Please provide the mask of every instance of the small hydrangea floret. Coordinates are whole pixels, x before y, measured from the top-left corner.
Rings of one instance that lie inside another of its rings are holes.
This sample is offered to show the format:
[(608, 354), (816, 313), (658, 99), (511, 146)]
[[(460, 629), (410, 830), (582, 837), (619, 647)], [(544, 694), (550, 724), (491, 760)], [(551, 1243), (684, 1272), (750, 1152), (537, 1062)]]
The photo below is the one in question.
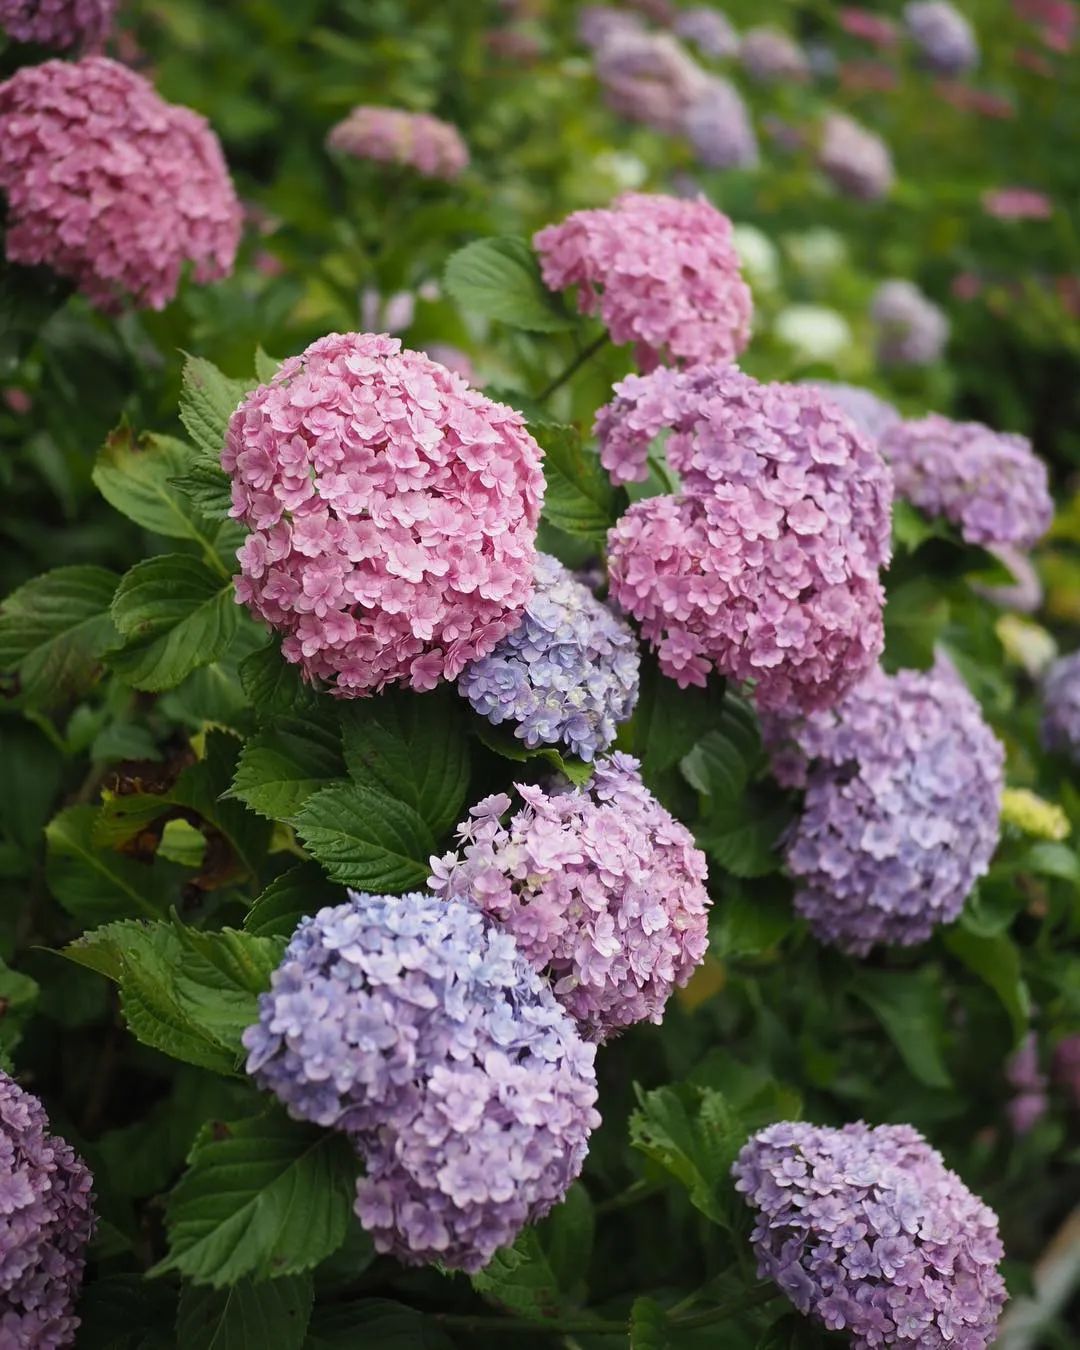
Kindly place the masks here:
[(327, 147), (350, 157), (411, 168), (424, 177), (448, 180), (458, 177), (470, 162), (468, 149), (457, 128), (435, 116), (390, 107), (363, 105), (354, 108), (347, 117), (332, 128), (327, 137)]
[(550, 979), (556, 996), (590, 1038), (598, 1040), (642, 1020), (659, 1022), (672, 989), (686, 983), (706, 952), (709, 898), (705, 888), (706, 864), (689, 831), (661, 806), (642, 783), (637, 760), (620, 753), (598, 761), (591, 781), (584, 787), (559, 792), (518, 784), (524, 807), (503, 824), (500, 818), (512, 804), (504, 794), (476, 806), (458, 832), (462, 850), (436, 862), (430, 883), (440, 895), (472, 899), (515, 938), (524, 956)]
[(945, 1164), (940, 1154), (910, 1125), (848, 1124), (839, 1129), (799, 1122), (783, 1122), (761, 1129), (742, 1149), (732, 1169), (736, 1187), (757, 1217), (751, 1236), (761, 1277), (775, 1281), (799, 1311), (827, 1330), (846, 1333), (854, 1350), (906, 1347), (911, 1350), (984, 1350), (993, 1343), (1007, 1292), (997, 1267), (1004, 1254), (996, 1216)]
[(535, 535), (543, 486), (539, 449), (518, 413), (469, 388), (459, 376), (385, 335), (334, 334), (284, 362), (272, 381), (249, 394), (231, 419), (221, 465), (232, 475), (233, 514), (252, 530), (238, 555), (237, 598), (284, 635), (282, 654), (340, 697), (366, 695), (397, 682), (421, 691), (457, 677), (469, 662), (490, 652), (516, 624), (532, 589)]

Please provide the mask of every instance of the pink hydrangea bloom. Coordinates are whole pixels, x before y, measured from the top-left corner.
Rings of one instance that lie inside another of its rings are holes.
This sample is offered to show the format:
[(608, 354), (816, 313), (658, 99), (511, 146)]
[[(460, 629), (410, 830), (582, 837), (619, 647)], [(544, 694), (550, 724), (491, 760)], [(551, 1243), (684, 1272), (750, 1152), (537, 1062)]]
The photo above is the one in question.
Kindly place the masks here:
[(888, 18), (863, 8), (847, 7), (840, 10), (838, 20), (841, 28), (852, 36), (862, 39), (878, 47), (889, 48), (896, 46), (899, 40), (899, 31), (895, 23)]
[(1047, 220), (1053, 215), (1053, 203), (1045, 194), (1025, 187), (1004, 187), (984, 194), (982, 201), (984, 211), (989, 215), (1002, 220)]
[(809, 709), (830, 706), (871, 667), (882, 647), (882, 592), (877, 572), (890, 558), (891, 479), (882, 458), (827, 396), (807, 386), (762, 385), (732, 367), (706, 366), (680, 373), (666, 370), (624, 380), (597, 420), (602, 459), (618, 482), (642, 478), (648, 442), (665, 426), (672, 430), (665, 446), (669, 463), (681, 476), (684, 495), (651, 498), (633, 505), (608, 535), (611, 594), (656, 647), (663, 671), (682, 685), (704, 683), (711, 665), (730, 678), (753, 683), (760, 707)]
[(253, 531), (238, 553), (237, 599), (284, 634), (283, 655), (340, 696), (362, 696), (399, 681), (421, 691), (458, 675), (468, 662), (486, 654), (514, 627), (531, 593), (535, 535), (543, 489), (539, 449), (518, 413), (471, 390), (459, 376), (385, 335), (333, 334), (282, 364), (273, 381), (250, 394), (232, 416), (221, 464), (233, 478), (233, 514)]
[(196, 281), (207, 282), (226, 276), (232, 269), (241, 229), (241, 211), (218, 141), (205, 120), (190, 109), (166, 104), (142, 76), (107, 58), (94, 56), (75, 63), (57, 60), (23, 68), (0, 87), (0, 185), (8, 204), (6, 252), (9, 262), (31, 266), (43, 264), (72, 281), (99, 308), (116, 311), (128, 296), (137, 307), (161, 308), (174, 297), (185, 262), (193, 262)]
[(537, 786), (516, 785), (526, 805), (504, 825), (499, 818), (512, 804), (505, 794), (482, 801), (458, 830), (462, 851), (433, 862), (432, 888), (445, 898), (473, 901), (515, 938), (518, 948), (536, 970), (548, 973), (555, 995), (591, 1039), (598, 1040), (642, 1020), (659, 1023), (673, 987), (684, 985), (703, 957), (708, 942), (706, 864), (689, 831), (658, 803), (641, 781), (638, 762), (622, 753), (599, 759), (588, 786), (566, 791), (546, 791)]
[(534, 237), (546, 285), (555, 291), (577, 284), (581, 311), (600, 314), (615, 344), (634, 342), (638, 363), (647, 370), (663, 362), (729, 361), (737, 357), (749, 341), (752, 304), (750, 292), (740, 273), (730, 220), (703, 198), (689, 200), (660, 195), (626, 193), (609, 208), (578, 211), (559, 224), (546, 227)]
[(456, 127), (432, 115), (388, 107), (362, 105), (357, 107), (342, 121), (332, 128), (327, 137), (328, 147), (356, 158), (411, 167), (423, 176), (450, 180), (457, 177), (469, 163), (468, 148)]
[(118, 0), (0, 0), (0, 28), (16, 41), (64, 50), (72, 48), (96, 48), (103, 42), (111, 27)]

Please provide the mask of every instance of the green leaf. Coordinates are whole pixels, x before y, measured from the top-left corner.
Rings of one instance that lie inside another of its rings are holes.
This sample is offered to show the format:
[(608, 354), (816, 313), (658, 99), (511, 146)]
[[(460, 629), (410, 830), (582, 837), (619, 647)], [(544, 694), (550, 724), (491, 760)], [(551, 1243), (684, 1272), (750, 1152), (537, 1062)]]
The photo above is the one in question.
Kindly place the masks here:
[(246, 1278), (223, 1290), (185, 1284), (181, 1292), (176, 1322), (177, 1342), (185, 1350), (300, 1350), (305, 1342), (314, 1299), (311, 1275), (305, 1274), (254, 1283)]
[(569, 756), (565, 757), (553, 746), (542, 746), (530, 749), (517, 739), (507, 726), (494, 726), (481, 716), (476, 715), (471, 726), (472, 733), (482, 744), (494, 753), (510, 761), (523, 764), (536, 759), (544, 760), (576, 786), (580, 786), (590, 781), (595, 768), (594, 764)]
[(386, 1299), (365, 1299), (350, 1303), (327, 1304), (316, 1308), (304, 1350), (357, 1350), (361, 1347), (369, 1347), (373, 1350), (453, 1350), (454, 1344), (443, 1330), (421, 1312)]
[(23, 973), (12, 969), (0, 959), (0, 1057), (13, 1051), (21, 1038), (23, 1022), (32, 1013), (40, 991), (36, 981)]
[(672, 1350), (671, 1329), (667, 1315), (663, 1307), (653, 1299), (646, 1297), (641, 1297), (634, 1300), (630, 1313), (629, 1344), (630, 1350)]
[(437, 839), (459, 820), (468, 787), (469, 773), (468, 747), (459, 700), (446, 691), (418, 694), (392, 690), (375, 700), (358, 701), (343, 711), (341, 721), (345, 761), (350, 775), (358, 785), (383, 793), (412, 808)]
[(643, 656), (641, 667), (641, 690), (637, 709), (630, 725), (630, 736), (635, 754), (641, 759), (646, 779), (657, 775), (681, 761), (711, 727), (721, 724), (726, 715), (727, 707), (723, 682), (712, 678), (705, 688), (690, 687), (683, 690), (660, 673), (655, 656), (648, 654)]
[(88, 1281), (79, 1300), (78, 1311), (80, 1322), (77, 1341), (79, 1350), (176, 1350), (173, 1332), (177, 1295), (174, 1289), (147, 1281), (139, 1274), (112, 1274)]
[(258, 713), (263, 716), (306, 711), (317, 703), (316, 696), (311, 686), (303, 681), (298, 666), (286, 661), (281, 653), (280, 642), (275, 639), (266, 646), (245, 658), (240, 666), (240, 679), (245, 694)]
[(714, 1222), (730, 1228), (735, 1201), (729, 1174), (730, 1167), (747, 1134), (740, 1119), (721, 1093), (708, 1089), (664, 1087), (639, 1095), (640, 1107), (630, 1118), (630, 1143), (676, 1178), (687, 1190), (693, 1205)]
[(150, 558), (134, 566), (121, 580), (111, 607), (113, 621), (126, 642), (108, 653), (109, 664), (134, 687), (155, 692), (176, 687), (191, 671), (220, 659), (236, 635), (241, 619), (230, 578), (223, 577), (190, 555), (171, 554)]
[(230, 479), (217, 463), (203, 458), (191, 462), (184, 473), (179, 474), (168, 481), (187, 498), (198, 513), (211, 521), (227, 517), (232, 504)]
[(189, 1159), (189, 1168), (170, 1195), (165, 1209), (170, 1253), (151, 1273), (177, 1271), (192, 1281), (220, 1288), (247, 1276), (264, 1279), (301, 1273), (315, 1266), (339, 1246), (346, 1236), (358, 1163), (345, 1136), (292, 1121), (276, 1108), (261, 1116), (230, 1123), (212, 1121), (200, 1132)]
[(52, 893), (68, 912), (86, 928), (116, 919), (140, 916), (152, 918), (161, 918), (176, 897), (178, 873), (171, 867), (137, 862), (97, 845), (94, 839), (94, 828), (101, 814), (100, 808), (90, 805), (76, 805), (61, 811), (46, 827), (46, 879)]
[(313, 793), (344, 777), (345, 763), (342, 757), (340, 727), (331, 710), (298, 717), (282, 716), (247, 742), (242, 750), (230, 795), (238, 798), (259, 814), (270, 819), (287, 820), (294, 816), (303, 804)]
[(913, 972), (859, 972), (849, 985), (850, 992), (869, 1007), (883, 1026), (911, 1073), (929, 1088), (951, 1089), (953, 1081), (943, 1056), (945, 1034), (940, 975), (928, 966)]
[(130, 426), (123, 424), (110, 434), (98, 455), (92, 476), (99, 491), (114, 508), (150, 532), (169, 537), (189, 539), (205, 545), (207, 541), (193, 518), (190, 502), (175, 492), (172, 479), (188, 470), (195, 456), (193, 449), (183, 442), (170, 437), (150, 434), (136, 438)]
[(529, 429), (544, 451), (544, 472), (547, 485), (542, 513), (551, 524), (575, 537), (603, 544), (609, 530), (629, 505), (626, 493), (612, 484), (595, 451), (585, 447), (576, 428), (549, 422), (529, 421)]
[(928, 518), (923, 512), (902, 498), (897, 498), (893, 505), (892, 522), (894, 547), (912, 553), (929, 538), (948, 538), (948, 531), (941, 521)]
[(276, 375), (281, 363), (278, 359), (272, 357), (266, 353), (260, 345), (256, 349), (254, 360), (255, 374), (260, 383), (265, 384), (270, 383)]
[(310, 852), (325, 868), (332, 879), (359, 890), (375, 893), (398, 893), (424, 885), (429, 874), (429, 859), (436, 850), (436, 840), (427, 824), (410, 805), (368, 788), (352, 784), (325, 789), (307, 800), (296, 819), (296, 831)]
[(342, 903), (344, 897), (341, 888), (328, 881), (320, 866), (312, 862), (305, 862), (294, 866), (271, 882), (250, 908), (244, 922), (244, 930), (261, 936), (290, 938), (303, 917), (316, 913), (322, 907)]
[(117, 640), (109, 608), (119, 580), (113, 572), (93, 566), (60, 567), (32, 580), (8, 595), (0, 609), (0, 677), (28, 706), (49, 707), (70, 700), (92, 685), (100, 673), (103, 653)]
[(949, 620), (949, 602), (941, 593), (939, 585), (926, 576), (918, 576), (899, 585), (888, 593), (885, 616), (887, 670), (894, 671), (901, 668), (927, 669), (933, 663), (935, 646)]
[(793, 929), (795, 922), (788, 885), (779, 878), (772, 884), (766, 883), (748, 887), (733, 881), (726, 884), (714, 907), (710, 927), (710, 951), (716, 958), (756, 955), (774, 947)]
[(206, 455), (218, 460), (224, 446), (229, 419), (253, 386), (253, 381), (229, 379), (212, 363), (203, 358), (188, 356), (183, 370), (179, 412), (181, 421), (197, 447)]
[(992, 936), (982, 936), (962, 926), (954, 926), (943, 933), (943, 941), (948, 950), (996, 993), (1011, 1021), (1015, 1041), (1019, 1041), (1028, 1028), (1031, 1011), (1030, 995), (1022, 974), (1019, 949), (1005, 932)]
[(445, 290), (464, 309), (527, 331), (556, 332), (575, 328), (576, 320), (567, 313), (560, 299), (544, 286), (535, 253), (525, 240), (515, 236), (499, 236), (473, 242), (453, 254), (446, 263), (444, 278)]
[(512, 1246), (500, 1249), (484, 1269), (472, 1276), (473, 1286), (484, 1298), (505, 1309), (540, 1322), (582, 1302), (593, 1237), (593, 1209), (584, 1188), (576, 1183), (562, 1204), (540, 1224), (523, 1230)]

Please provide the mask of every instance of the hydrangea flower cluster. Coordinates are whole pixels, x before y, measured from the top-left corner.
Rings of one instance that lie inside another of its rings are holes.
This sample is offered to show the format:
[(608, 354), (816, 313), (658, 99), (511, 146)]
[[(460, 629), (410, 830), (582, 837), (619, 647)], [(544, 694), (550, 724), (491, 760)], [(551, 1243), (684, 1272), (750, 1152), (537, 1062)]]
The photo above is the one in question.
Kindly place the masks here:
[(595, 69), (608, 105), (620, 116), (669, 134), (680, 134), (687, 112), (701, 94), (710, 79), (678, 42), (669, 34), (617, 30), (596, 50)]
[(636, 15), (625, 10), (602, 4), (590, 4), (582, 7), (578, 13), (577, 34), (583, 44), (595, 50), (600, 48), (613, 39), (628, 33), (640, 34), (646, 31), (642, 20)]
[(357, 1185), (356, 1212), (380, 1249), (412, 1264), (433, 1261), (472, 1272), (559, 1201), (580, 1170), (597, 1116), (594, 1052), (519, 951), (512, 936), (491, 925), (474, 904), (419, 894), (391, 897), (349, 893), (349, 901), (302, 920), (266, 993), (261, 996), (259, 1022), (244, 1032), (248, 1072), (282, 1101), (293, 1117), (346, 1131), (366, 1162), (366, 1176)]
[(664, 362), (732, 361), (750, 340), (751, 293), (741, 276), (729, 219), (703, 198), (689, 200), (660, 195), (626, 193), (609, 208), (577, 211), (561, 223), (546, 227), (534, 237), (546, 285), (554, 291), (576, 284), (581, 312), (599, 313), (615, 344), (634, 342), (637, 361), (646, 370)]
[(515, 724), (515, 735), (529, 747), (563, 744), (587, 762), (613, 743), (618, 724), (630, 718), (637, 701), (639, 660), (634, 636), (628, 625), (552, 556), (539, 553), (534, 573), (534, 591), (517, 628), (500, 641), (491, 653), (467, 666), (458, 680), (458, 689), (476, 711), (498, 726), (506, 720)]
[(686, 110), (683, 129), (698, 159), (704, 166), (717, 169), (748, 168), (757, 165), (759, 156), (757, 140), (747, 107), (741, 95), (731, 82), (719, 76), (710, 76), (707, 83)]
[(921, 61), (930, 69), (943, 75), (956, 75), (975, 68), (979, 58), (978, 44), (970, 22), (954, 5), (945, 0), (915, 0), (904, 7), (903, 16), (906, 30), (918, 50)]
[(677, 36), (696, 45), (704, 55), (714, 59), (723, 59), (737, 56), (739, 49), (739, 37), (729, 19), (720, 11), (702, 6), (679, 11), (674, 21), (673, 30)]
[(516, 785), (526, 805), (504, 826), (499, 819), (512, 803), (502, 794), (476, 805), (458, 832), (463, 850), (433, 862), (432, 888), (447, 899), (473, 897), (492, 918), (515, 937), (524, 957), (550, 978), (556, 996), (590, 1039), (600, 1040), (640, 1020), (659, 1022), (672, 988), (684, 985), (706, 952), (709, 897), (705, 888), (706, 864), (689, 831), (658, 803), (642, 782), (637, 760), (620, 753), (598, 761), (590, 784), (570, 791), (546, 791), (537, 786)]
[(866, 9), (855, 7), (845, 7), (839, 11), (838, 19), (840, 27), (849, 34), (880, 48), (887, 49), (896, 46), (899, 40), (899, 33), (897, 27), (891, 20)]
[(877, 354), (879, 360), (884, 366), (929, 365), (940, 359), (949, 335), (949, 322), (943, 311), (929, 300), (913, 283), (903, 279), (890, 279), (877, 288), (871, 304), (871, 318), (877, 331)]
[(86, 1247), (94, 1228), (90, 1172), (65, 1141), (48, 1133), (48, 1121), (43, 1105), (0, 1070), (0, 1346), (52, 1350), (72, 1343), (79, 1321), (74, 1310), (83, 1274)]
[(934, 413), (923, 418), (902, 422), (886, 431), (880, 448), (892, 467), (897, 493), (933, 517), (943, 517), (956, 525), (965, 541), (978, 545), (1013, 545), (1027, 549), (1039, 541), (1049, 528), (1053, 513), (1046, 464), (1034, 454), (1029, 440), (1021, 435), (996, 432), (976, 422), (959, 423)]
[(460, 377), (385, 335), (333, 334), (283, 363), (272, 381), (251, 392), (231, 418), (222, 464), (233, 479), (233, 513), (253, 531), (238, 553), (237, 599), (284, 634), (283, 655), (340, 696), (366, 695), (397, 681), (421, 691), (457, 677), (468, 663), (486, 654), (514, 627), (532, 589), (535, 534), (543, 488), (539, 449), (518, 413), (470, 389)]
[(985, 212), (992, 217), (1003, 220), (1046, 220), (1052, 217), (1054, 209), (1053, 202), (1047, 195), (1036, 190), (1020, 186), (1010, 186), (989, 191), (983, 194), (982, 205)]
[(732, 1169), (737, 1188), (758, 1218), (752, 1236), (761, 1276), (775, 1281), (799, 1311), (827, 1329), (846, 1332), (854, 1350), (896, 1346), (918, 1350), (983, 1350), (992, 1344), (1007, 1293), (997, 1267), (1004, 1254), (996, 1215), (946, 1166), (940, 1154), (910, 1125), (869, 1126), (860, 1122), (837, 1129), (800, 1122), (784, 1122), (763, 1128), (743, 1147)]
[(705, 683), (710, 666), (732, 679), (753, 682), (760, 707), (808, 709), (831, 705), (872, 666), (882, 648), (882, 593), (878, 572), (890, 557), (891, 478), (882, 459), (831, 401), (811, 387), (761, 384), (730, 366), (700, 366), (682, 373), (663, 369), (645, 377), (630, 376), (615, 388), (616, 398), (596, 416), (601, 458), (617, 483), (643, 479), (649, 442), (666, 426), (668, 463), (682, 477), (683, 495), (650, 498), (633, 505), (608, 535), (611, 588), (615, 601), (641, 624), (643, 636), (657, 647), (661, 668), (681, 685)]
[(848, 384), (819, 380), (807, 381), (843, 410), (859, 431), (875, 444), (879, 443), (885, 432), (902, 421), (901, 414), (889, 403), (868, 389)]
[(1043, 712), (1041, 730), (1043, 743), (1049, 749), (1063, 753), (1080, 762), (1080, 650), (1055, 660), (1046, 671), (1042, 685)]
[(832, 112), (825, 118), (818, 153), (818, 166), (840, 194), (862, 201), (875, 201), (887, 195), (895, 183), (895, 173), (889, 148), (881, 138), (844, 114)]
[(62, 50), (74, 48), (91, 49), (99, 47), (110, 31), (118, 0), (0, 0), (0, 28), (16, 41)]
[(1027, 1135), (1049, 1109), (1048, 1080), (1039, 1063), (1038, 1039), (1034, 1032), (1029, 1032), (1006, 1066), (1005, 1079), (1015, 1092), (1006, 1105), (1006, 1113), (1013, 1131), (1018, 1136)]
[(354, 108), (346, 118), (332, 128), (327, 137), (327, 147), (355, 158), (412, 168), (424, 177), (451, 180), (457, 177), (469, 164), (468, 149), (457, 128), (434, 116), (390, 107), (363, 105)]
[(974, 699), (951, 668), (940, 661), (931, 671), (904, 670), (891, 677), (878, 669), (865, 678), (832, 711), (815, 713), (801, 721), (773, 718), (764, 729), (774, 752), (774, 773), (784, 785), (805, 787), (804, 806), (785, 843), (786, 864), (798, 882), (794, 903), (820, 940), (854, 955), (865, 956), (876, 943), (911, 945), (927, 940), (935, 926), (955, 920), (975, 881), (986, 872), (998, 839), (1004, 753)]
[(805, 53), (794, 39), (781, 29), (767, 26), (759, 26), (747, 30), (739, 42), (739, 58), (743, 67), (752, 78), (763, 83), (802, 81), (809, 76), (809, 66)]
[(115, 312), (128, 297), (138, 307), (160, 309), (175, 296), (184, 264), (192, 262), (195, 279), (203, 284), (230, 274), (241, 231), (241, 211), (219, 144), (207, 122), (192, 110), (164, 103), (144, 77), (105, 57), (92, 56), (75, 63), (57, 60), (22, 68), (0, 86), (0, 188), (7, 200), (6, 256), (11, 264), (46, 265), (75, 284), (98, 308)]

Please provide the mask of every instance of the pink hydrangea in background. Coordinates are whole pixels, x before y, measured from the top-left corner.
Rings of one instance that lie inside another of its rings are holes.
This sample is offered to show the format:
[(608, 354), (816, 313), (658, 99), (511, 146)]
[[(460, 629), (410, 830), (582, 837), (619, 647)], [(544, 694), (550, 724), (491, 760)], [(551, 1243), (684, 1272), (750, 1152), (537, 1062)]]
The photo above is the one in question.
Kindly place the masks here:
[(250, 394), (232, 417), (221, 464), (233, 478), (233, 514), (253, 531), (238, 553), (237, 598), (284, 635), (283, 655), (339, 695), (359, 697), (399, 682), (421, 691), (457, 676), (469, 661), (486, 654), (515, 626), (532, 589), (535, 534), (544, 485), (539, 450), (518, 413), (470, 389), (460, 377), (388, 336), (333, 334), (283, 363), (273, 381)]
[(1025, 187), (1005, 187), (985, 193), (982, 199), (983, 210), (989, 215), (1002, 220), (1047, 220), (1053, 215), (1053, 203), (1045, 194)]
[(72, 282), (99, 308), (115, 312), (129, 299), (136, 307), (160, 309), (174, 297), (185, 263), (192, 262), (196, 281), (207, 282), (226, 276), (232, 269), (241, 229), (241, 210), (218, 141), (204, 119), (193, 111), (165, 103), (143, 77), (105, 57), (89, 57), (77, 63), (56, 60), (23, 68), (0, 87), (0, 189), (8, 200), (7, 261), (28, 266), (45, 265)]
[(678, 11), (673, 21), (673, 30), (677, 36), (696, 45), (702, 53), (713, 59), (722, 59), (737, 56), (739, 49), (739, 37), (730, 20), (718, 10), (701, 6)]
[(327, 147), (352, 157), (414, 168), (422, 176), (447, 180), (455, 179), (469, 163), (468, 148), (456, 127), (434, 116), (390, 107), (362, 105), (354, 108), (346, 118), (331, 129), (327, 137)]
[(620, 116), (668, 134), (680, 134), (688, 111), (708, 84), (709, 77), (671, 34), (618, 30), (596, 49), (595, 69), (607, 103)]
[(672, 429), (666, 444), (667, 461), (682, 479), (684, 495), (649, 498), (632, 506), (608, 535), (612, 595), (656, 647), (662, 670), (682, 685), (704, 683), (711, 665), (727, 677), (752, 683), (759, 707), (828, 707), (871, 668), (883, 641), (880, 569), (890, 558), (891, 478), (883, 461), (835, 404), (811, 387), (761, 384), (732, 367), (703, 366), (681, 373), (662, 368), (645, 377), (630, 376), (615, 388), (616, 398), (597, 414), (602, 461), (618, 483), (643, 479), (647, 446), (663, 427)]
[(752, 305), (750, 290), (741, 276), (730, 220), (703, 198), (689, 200), (660, 195), (626, 193), (609, 208), (578, 211), (559, 224), (548, 226), (534, 237), (546, 285), (554, 291), (577, 285), (579, 308), (586, 313), (598, 312), (615, 344), (634, 342), (638, 364), (648, 370), (663, 362), (733, 361), (749, 342)]
[(899, 31), (894, 22), (886, 17), (861, 8), (847, 7), (839, 11), (838, 20), (842, 29), (852, 36), (860, 38), (876, 46), (887, 49), (895, 46), (899, 40)]
[(894, 184), (895, 174), (888, 146), (880, 137), (843, 113), (830, 113), (825, 120), (818, 155), (818, 164), (821, 170), (841, 194), (857, 200), (872, 201), (886, 196)]
[(627, 34), (641, 34), (647, 31), (643, 22), (637, 15), (608, 5), (590, 4), (580, 8), (577, 18), (577, 33), (580, 41), (585, 45), (596, 50), (620, 36)]
[(1053, 506), (1045, 463), (1034, 453), (1029, 439), (1017, 434), (997, 432), (975, 422), (957, 422), (933, 413), (924, 418), (905, 421), (887, 430), (879, 444), (893, 471), (897, 494), (933, 517), (942, 517), (955, 524), (966, 542), (978, 545), (1012, 545), (1029, 549), (1043, 537), (1052, 522)]
[(828, 381), (816, 380), (805, 382), (819, 390), (846, 413), (858, 430), (875, 443), (879, 442), (883, 434), (902, 420), (901, 415), (893, 406), (870, 390), (863, 387)]
[(91, 49), (99, 47), (109, 33), (119, 0), (0, 0), (0, 28), (16, 41), (64, 50), (72, 48)]
[(870, 316), (876, 331), (876, 349), (879, 362), (885, 367), (931, 365), (942, 356), (949, 334), (949, 322), (944, 312), (913, 283), (905, 279), (893, 278), (880, 284), (871, 300)]
[(763, 83), (800, 82), (808, 78), (810, 69), (807, 57), (797, 42), (783, 30), (767, 26), (760, 26), (746, 30), (739, 43), (739, 59), (744, 69), (753, 79)]
[(672, 989), (686, 983), (708, 946), (706, 863), (690, 832), (657, 802), (641, 781), (637, 760), (618, 752), (599, 761), (587, 786), (558, 792), (518, 783), (525, 806), (504, 826), (499, 818), (512, 804), (506, 795), (489, 798), (475, 807), (458, 831), (463, 849), (433, 862), (432, 889), (446, 898), (474, 901), (517, 940), (518, 948), (537, 970), (548, 973), (555, 995), (591, 1039), (600, 1040), (641, 1020), (659, 1023)]
[(973, 68), (978, 64), (979, 50), (974, 30), (965, 16), (947, 0), (914, 0), (903, 8), (904, 26), (918, 51), (921, 62), (930, 69), (943, 74), (960, 74)]

